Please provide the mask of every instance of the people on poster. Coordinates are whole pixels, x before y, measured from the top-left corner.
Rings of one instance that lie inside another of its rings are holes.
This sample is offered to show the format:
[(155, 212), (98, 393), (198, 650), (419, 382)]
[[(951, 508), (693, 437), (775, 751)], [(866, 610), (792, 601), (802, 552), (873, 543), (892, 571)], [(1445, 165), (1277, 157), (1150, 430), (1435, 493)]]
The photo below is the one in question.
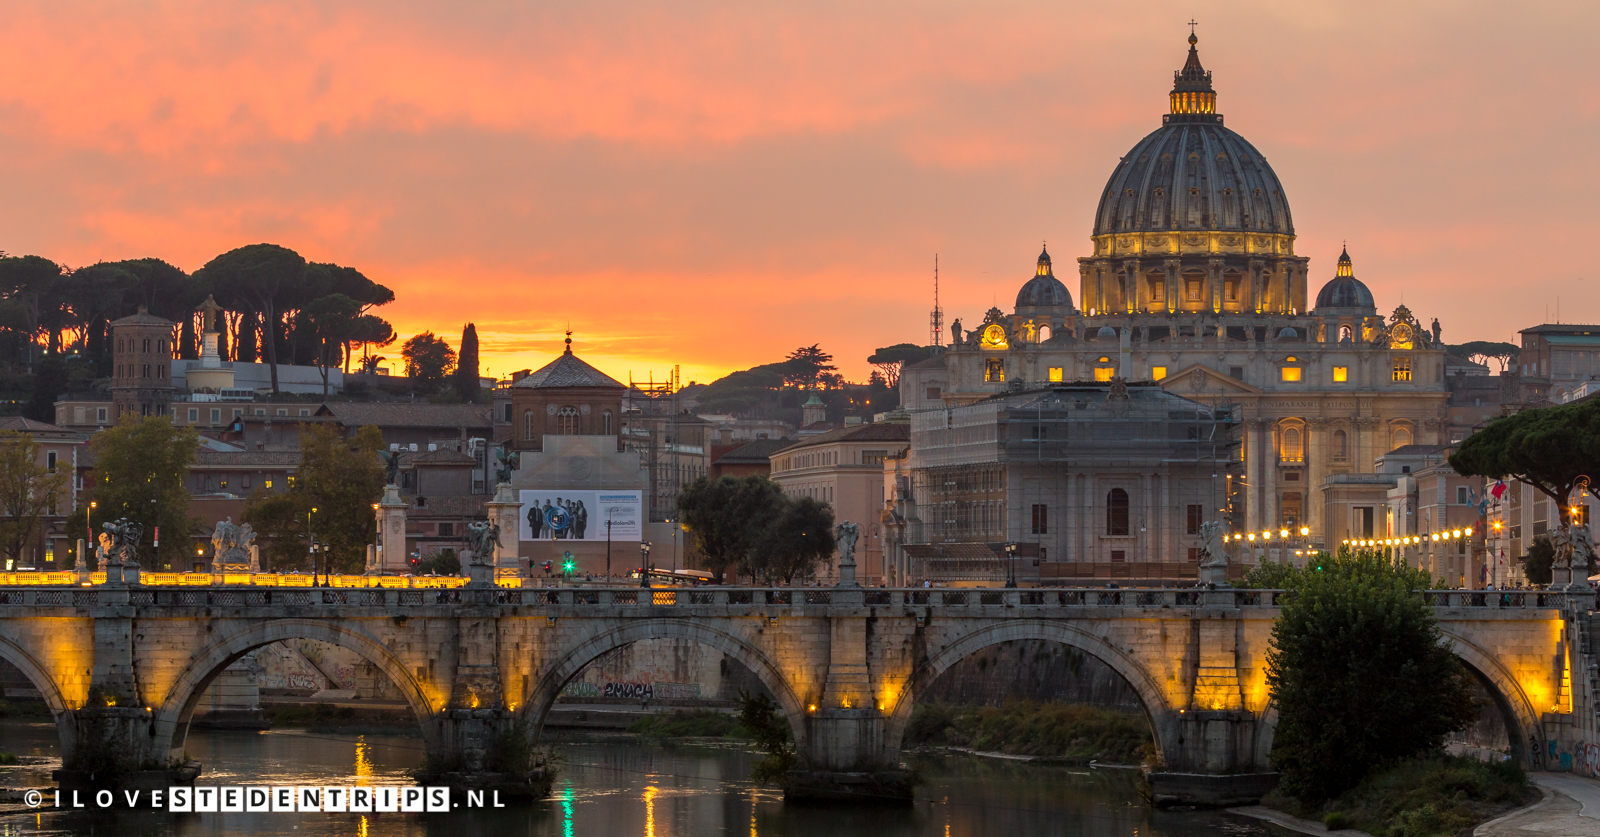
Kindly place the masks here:
[[(524, 540), (605, 540), (607, 536), (605, 521), (610, 520), (610, 535), (613, 540), (626, 540), (639, 537), (641, 529), (641, 493), (634, 491), (610, 492), (564, 491), (560, 494), (525, 489), (521, 493), (527, 511), (525, 516), (526, 526), (520, 534)], [(591, 527), (591, 515), (596, 515), (597, 526)]]

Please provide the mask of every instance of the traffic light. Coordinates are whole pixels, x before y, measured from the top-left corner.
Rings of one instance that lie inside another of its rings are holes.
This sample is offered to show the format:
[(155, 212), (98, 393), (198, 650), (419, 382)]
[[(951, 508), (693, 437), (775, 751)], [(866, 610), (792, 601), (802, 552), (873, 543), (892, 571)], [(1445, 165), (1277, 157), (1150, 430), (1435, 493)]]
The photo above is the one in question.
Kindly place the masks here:
[(543, 570), (548, 574), (552, 571), (552, 562), (549, 560), (545, 560), (543, 563)]
[(575, 569), (575, 560), (569, 559), (563, 563), (563, 572), (570, 575)]

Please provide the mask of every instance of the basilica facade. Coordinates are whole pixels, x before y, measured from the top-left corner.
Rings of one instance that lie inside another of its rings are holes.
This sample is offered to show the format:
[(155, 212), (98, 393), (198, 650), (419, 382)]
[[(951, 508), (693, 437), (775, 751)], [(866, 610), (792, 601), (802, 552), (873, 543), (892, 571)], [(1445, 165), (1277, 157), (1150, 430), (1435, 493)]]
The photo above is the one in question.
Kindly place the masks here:
[[(1437, 319), (1426, 327), (1402, 304), (1383, 316), (1346, 250), (1314, 296), (1308, 293), (1310, 259), (1295, 252), (1296, 237), (1285, 189), (1262, 153), (1224, 125), (1210, 73), (1202, 67), (1193, 34), (1186, 64), (1175, 75), (1168, 114), (1117, 163), (1099, 199), (1089, 254), (1078, 259), (1078, 304), (1044, 251), (1018, 292), (1011, 313), (993, 307), (969, 327), (955, 320), (946, 352), (902, 371), (902, 405), (913, 412), (950, 410), (1009, 393), (1080, 383), (1150, 382), (1177, 396), (1227, 411), (1234, 423), (1234, 466), (1217, 470), (1219, 505), (1205, 514), (1225, 520), (1234, 533), (1309, 529), (1306, 545), (1325, 544), (1329, 533), (1353, 531), (1348, 508), (1333, 502), (1325, 487), (1374, 470), (1375, 458), (1405, 445), (1448, 441), (1446, 360)], [(1028, 541), (1028, 511), (1020, 501), (1008, 504), (1007, 537)], [(1092, 481), (1095, 462), (1089, 458), (1061, 466)], [(1177, 517), (1185, 509), (1157, 509), (1148, 514)], [(1084, 509), (1083, 519), (1098, 519), (1103, 509)]]

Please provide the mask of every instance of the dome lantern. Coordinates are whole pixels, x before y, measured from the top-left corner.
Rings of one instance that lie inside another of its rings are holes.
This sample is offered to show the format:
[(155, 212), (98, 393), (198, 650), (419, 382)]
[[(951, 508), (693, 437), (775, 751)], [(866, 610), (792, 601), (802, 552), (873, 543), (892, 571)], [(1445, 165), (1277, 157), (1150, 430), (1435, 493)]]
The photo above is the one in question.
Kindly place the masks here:
[(1197, 50), (1197, 36), (1191, 32), (1188, 41), (1190, 45), (1187, 61), (1183, 69), (1174, 73), (1174, 87), (1170, 94), (1170, 114), (1195, 114), (1212, 115), (1216, 113), (1216, 96), (1212, 83), (1212, 75), (1202, 67)]

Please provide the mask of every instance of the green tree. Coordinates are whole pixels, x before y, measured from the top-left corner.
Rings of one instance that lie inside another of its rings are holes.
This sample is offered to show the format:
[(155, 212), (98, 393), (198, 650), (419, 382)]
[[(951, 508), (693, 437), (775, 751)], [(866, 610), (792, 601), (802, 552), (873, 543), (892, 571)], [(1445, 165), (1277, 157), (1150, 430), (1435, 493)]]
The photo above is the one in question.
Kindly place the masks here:
[(1293, 591), (1274, 626), (1267, 658), (1267, 678), (1278, 713), (1270, 761), (1281, 776), (1281, 790), (1313, 809), (1357, 784), (1372, 771), (1441, 747), (1446, 735), (1471, 723), (1477, 716), (1470, 676), (1444, 645), (1433, 612), (1418, 593), (1429, 585), (1426, 574), (1373, 551), (1351, 552), (1345, 547), (1319, 570), (1301, 570), (1284, 585)]
[(898, 387), (901, 371), (905, 365), (919, 362), (931, 356), (932, 348), (908, 343), (903, 343), (877, 349), (867, 360), (881, 371), (888, 387), (892, 389)]
[[(146, 567), (183, 568), (192, 548), (191, 539), (203, 525), (201, 519), (188, 515), (190, 494), (183, 483), (198, 454), (199, 436), (193, 428), (176, 428), (167, 416), (138, 416), (127, 413), (112, 427), (97, 433), (89, 444), (95, 463), (86, 498), (96, 503), (93, 520), (98, 538), (100, 525), (122, 517), (144, 525), (144, 535), (138, 551), (139, 562)], [(86, 502), (69, 518), (68, 531), (84, 531), (88, 523)], [(158, 528), (161, 533), (159, 551), (152, 545)]]
[(726, 476), (713, 481), (705, 477), (698, 478), (680, 491), (678, 503), (683, 523), (694, 535), (708, 570), (720, 578), (730, 570), (749, 569), (748, 562), (765, 537), (765, 531), (778, 517), (784, 499), (780, 488), (762, 475), (753, 475), (740, 479)]
[[(14, 328), (26, 338), (27, 355), (21, 360), (31, 368), (37, 346), (35, 341), (52, 328), (53, 321), (61, 316), (65, 307), (63, 271), (60, 265), (41, 256), (0, 257), (0, 299), (8, 309), (6, 318)], [(59, 350), (58, 340), (46, 340), (46, 348)]]
[(758, 575), (768, 581), (780, 580), (789, 585), (797, 576), (802, 578), (813, 575), (818, 565), (832, 554), (835, 548), (833, 532), (834, 518), (831, 506), (809, 497), (783, 498), (773, 524), (764, 529), (762, 542), (752, 557), (752, 575)]
[(469, 322), (464, 327), (454, 377), (455, 392), (463, 402), (473, 403), (481, 399), (482, 395), (479, 377), (479, 357), (478, 338), (474, 323)]
[(249, 523), (256, 534), (263, 572), (313, 571), (321, 567), (312, 567), (307, 543), (308, 531), (307, 513), (311, 507), (304, 496), (289, 492), (277, 493), (261, 488), (250, 497), (242, 515), (242, 522)]
[(34, 420), (53, 424), (55, 418), (55, 401), (69, 389), (69, 375), (67, 363), (60, 353), (49, 352), (42, 356), (35, 366), (30, 399), (24, 410), (24, 415)]
[(1539, 584), (1550, 584), (1553, 577), (1554, 546), (1548, 535), (1541, 535), (1534, 538), (1523, 558), (1525, 576), (1530, 583)]
[(836, 366), (832, 365), (833, 356), (821, 350), (816, 343), (808, 347), (800, 347), (789, 355), (785, 363), (784, 379), (787, 384), (807, 389), (815, 388), (823, 376), (836, 371)]
[(329, 426), (312, 425), (300, 435), (301, 460), (292, 492), (305, 509), (316, 508), (309, 525), (315, 538), (331, 547), (330, 565), (335, 571), (358, 572), (364, 567), (366, 546), (376, 539), (376, 513), (373, 507), (381, 499), (384, 485), (384, 471), (377, 453), (383, 446), (381, 433), (376, 427), (366, 426), (359, 429), (353, 438), (345, 439)]
[(1480, 476), (1496, 479), (1512, 478), (1532, 486), (1556, 501), (1563, 528), (1570, 524), (1571, 508), (1568, 501), (1574, 488), (1595, 473), (1600, 463), (1600, 400), (1591, 400), (1525, 411), (1494, 419), (1486, 427), (1467, 438), (1447, 460), (1454, 470), (1463, 476)]
[[(307, 265), (306, 260), (293, 250), (272, 244), (255, 244), (235, 249), (212, 259), (195, 275), (213, 291), (218, 302), (231, 310), (259, 316), (259, 336), (270, 371), (271, 386), (274, 393), (279, 392), (277, 369), (279, 336), (286, 298), (295, 296), (303, 286)], [(255, 342), (247, 343), (243, 334), (239, 342), (241, 353)], [(253, 354), (243, 359), (253, 360)]]
[(0, 548), (16, 567), (21, 565), (25, 550), (36, 544), (46, 515), (55, 514), (59, 503), (66, 501), (69, 475), (65, 468), (49, 469), (43, 451), (30, 435), (3, 430), (0, 434)]
[(402, 355), (406, 364), (406, 373), (426, 392), (432, 393), (440, 390), (455, 366), (456, 354), (444, 341), (429, 331), (417, 335), (405, 342), (402, 347)]
[(297, 316), (296, 334), (303, 334), (302, 341), (309, 345), (321, 374), (324, 398), (328, 397), (330, 369), (341, 366), (346, 347), (357, 335), (362, 307), (360, 302), (342, 294), (335, 293), (314, 300), (301, 310)]
[(1520, 348), (1511, 342), (1471, 341), (1466, 343), (1446, 347), (1449, 353), (1465, 358), (1474, 362), (1486, 365), (1491, 358), (1500, 362), (1500, 371), (1504, 372), (1509, 362), (1520, 354)]

